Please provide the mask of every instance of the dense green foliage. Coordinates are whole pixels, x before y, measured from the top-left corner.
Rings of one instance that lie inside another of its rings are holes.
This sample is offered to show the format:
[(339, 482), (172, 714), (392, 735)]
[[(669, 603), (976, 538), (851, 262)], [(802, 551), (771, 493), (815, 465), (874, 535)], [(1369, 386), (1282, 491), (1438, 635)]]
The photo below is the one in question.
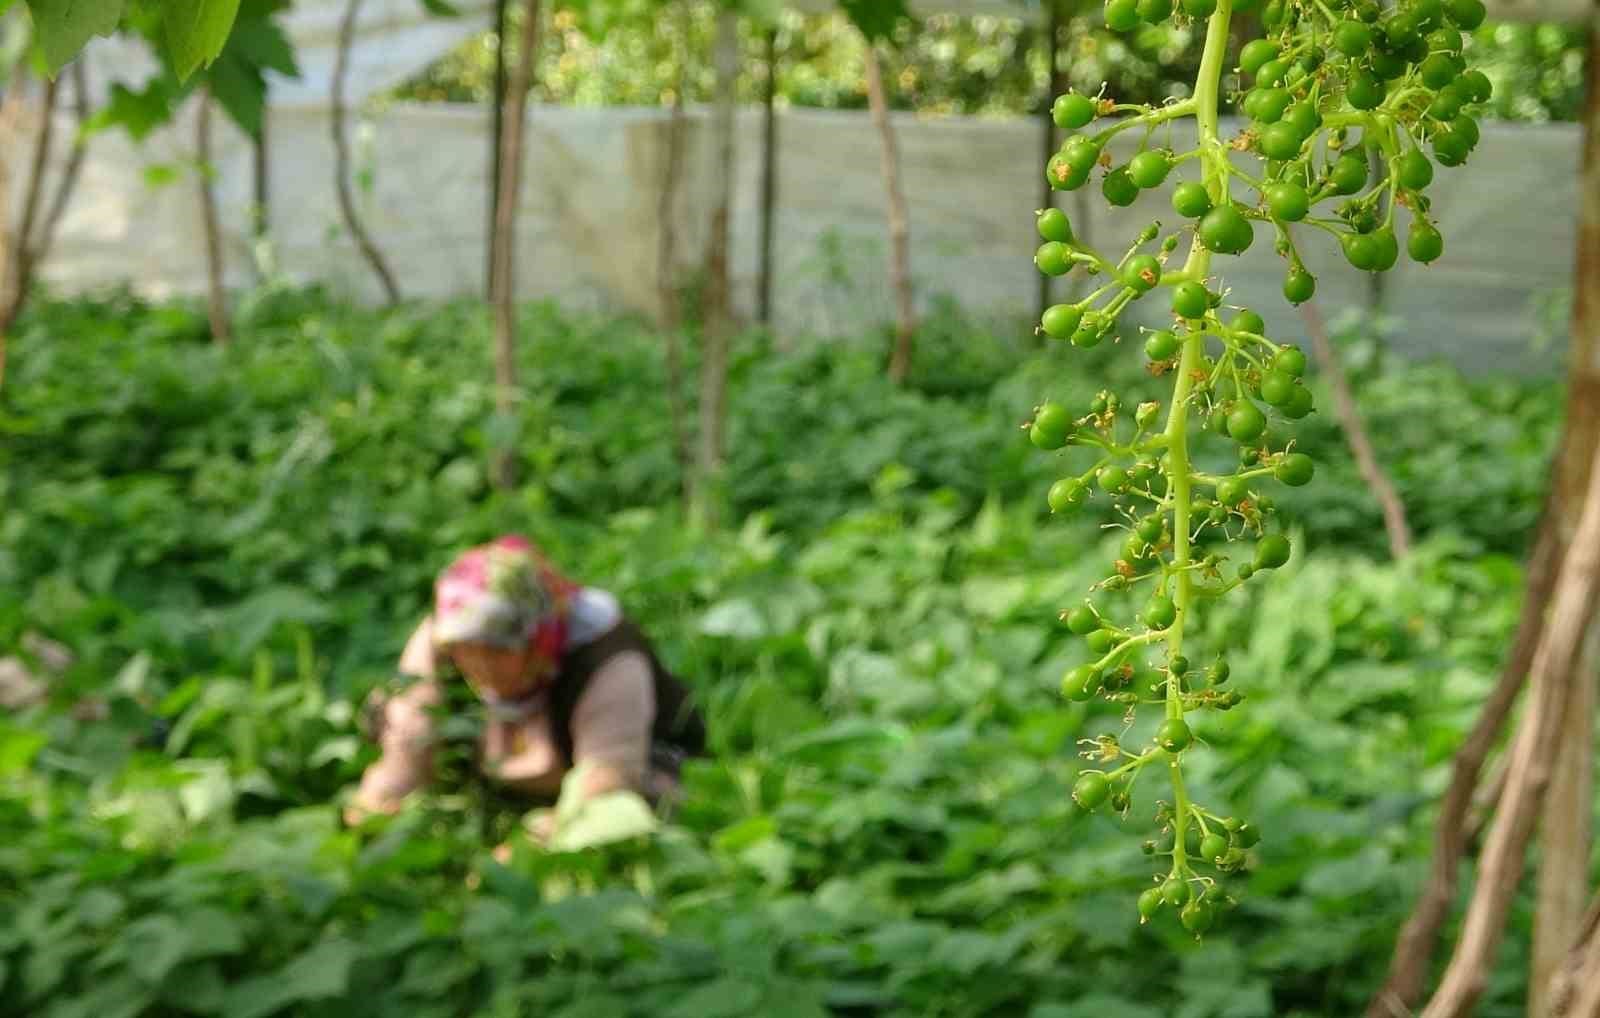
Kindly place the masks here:
[[(1073, 810), (1074, 743), (1122, 727), (1109, 705), (1061, 704), (1054, 679), (1086, 653), (1054, 615), (1115, 553), (1119, 535), (1045, 514), (1043, 474), (1013, 409), (1061, 382), (1064, 358), (1014, 343), (948, 311), (923, 336), (925, 373), (903, 392), (882, 383), (879, 351), (831, 345), (778, 354), (756, 336), (737, 344), (729, 495), (742, 525), (717, 536), (689, 532), (676, 514), (658, 339), (635, 323), (527, 312), (522, 370), (531, 387), (519, 421), (495, 423), (486, 375), (487, 325), (470, 305), (363, 313), (304, 292), (276, 292), (244, 309), (233, 349), (214, 349), (197, 310), (131, 301), (37, 305), (17, 336), (0, 405), (0, 590), (0, 650), (36, 628), (80, 653), (57, 698), (107, 697), (112, 721), (87, 725), (54, 708), (0, 719), (0, 1012), (48, 1015), (723, 1015), (1342, 1016), (1354, 1013), (1378, 977), (1427, 849), (1425, 808), (1515, 624), (1521, 548), (1540, 493), (1535, 462), (1553, 434), (1551, 387), (1465, 381), (1443, 369), (1398, 367), (1365, 378), (1361, 395), (1422, 532), (1422, 550), (1402, 567), (1381, 562), (1375, 516), (1329, 423), (1314, 414), (1302, 437), (1320, 463), (1315, 495), (1341, 512), (1301, 514), (1313, 549), (1210, 615), (1205, 639), (1228, 650), (1249, 709), (1205, 719), (1191, 781), (1211, 802), (1248, 811), (1266, 832), (1222, 935), (1196, 946), (1176, 928), (1140, 927), (1127, 903), (1148, 875), (1136, 841), (1115, 821)], [(523, 854), (504, 867), (486, 855), (509, 821), (474, 794), (441, 794), (373, 839), (340, 830), (331, 801), (369, 756), (356, 735), (353, 701), (387, 673), (437, 568), (462, 545), (512, 527), (533, 533), (577, 576), (614, 588), (707, 699), (718, 755), (691, 770), (687, 800), (659, 838), (584, 854)], [(532, 467), (530, 484), (506, 496), (485, 486), (482, 464), (492, 428), (516, 427)], [(1152, 383), (1104, 349), (1074, 355), (1067, 396)], [(1508, 952), (1484, 1015), (1520, 1013), (1520, 948)]]
[[(616, 5), (635, 16), (587, 17), (559, 8), (544, 43), (534, 93), (544, 101), (580, 105), (654, 105), (669, 101), (681, 78), (690, 102), (710, 102), (715, 82), (709, 56), (714, 28), (714, 4), (699, 1), (659, 13), (646, 5)], [(938, 16), (912, 20), (900, 25), (882, 56), (890, 106), (933, 114), (1021, 115), (1042, 109), (1052, 99), (1042, 27), (1017, 18)], [(1065, 20), (1058, 61), (1065, 84), (1080, 90), (1096, 91), (1104, 81), (1119, 101), (1140, 104), (1188, 94), (1199, 62), (1195, 28), (1150, 25), (1125, 35), (1107, 30), (1099, 3), (1080, 3)], [(1485, 70), (1494, 85), (1493, 117), (1521, 120), (1575, 120), (1579, 109), (1586, 38), (1582, 27), (1491, 22), (1473, 32), (1465, 51), (1469, 66)], [(842, 13), (826, 15), (786, 12), (778, 22), (778, 100), (799, 107), (866, 108), (861, 36)], [(486, 102), (492, 93), (494, 41), (488, 33), (469, 40), (397, 91), (399, 97), (429, 101)], [(741, 102), (756, 102), (767, 87), (762, 61), (750, 59), (740, 77)], [(765, 51), (760, 24), (744, 23), (744, 48), (754, 58)]]

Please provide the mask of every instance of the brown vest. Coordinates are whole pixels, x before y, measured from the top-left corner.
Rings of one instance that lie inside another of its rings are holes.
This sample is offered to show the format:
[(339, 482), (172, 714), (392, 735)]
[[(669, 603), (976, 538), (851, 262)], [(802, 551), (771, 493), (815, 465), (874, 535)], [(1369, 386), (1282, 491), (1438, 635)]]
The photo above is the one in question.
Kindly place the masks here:
[(596, 673), (607, 661), (621, 653), (638, 650), (648, 660), (653, 679), (656, 712), (652, 730), (652, 765), (675, 774), (684, 757), (705, 755), (707, 734), (703, 718), (693, 703), (691, 690), (663, 667), (645, 635), (630, 620), (624, 619), (597, 640), (569, 650), (563, 655), (555, 683), (550, 692), (550, 710), (552, 734), (567, 766), (571, 767), (574, 743), (571, 727), (571, 720), (578, 701)]

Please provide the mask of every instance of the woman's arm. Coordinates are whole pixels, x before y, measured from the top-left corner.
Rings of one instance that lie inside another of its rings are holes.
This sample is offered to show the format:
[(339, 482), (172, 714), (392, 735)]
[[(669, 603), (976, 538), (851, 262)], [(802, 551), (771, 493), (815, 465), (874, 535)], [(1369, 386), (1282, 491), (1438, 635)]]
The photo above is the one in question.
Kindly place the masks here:
[(404, 797), (425, 783), (432, 774), (432, 711), (442, 700), (442, 691), (435, 678), (436, 669), (431, 637), (431, 622), (426, 618), (409, 639), (400, 659), (399, 671), (419, 680), (383, 704), (379, 743), (383, 754), (365, 771), (352, 802), (345, 810), (346, 823), (356, 824), (373, 812), (390, 813), (397, 811)]
[(575, 706), (571, 720), (574, 767), (585, 764), (582, 782), (574, 791), (584, 799), (620, 788), (643, 792), (647, 786), (652, 736), (656, 708), (653, 677), (647, 657), (631, 650), (612, 657), (598, 669)]

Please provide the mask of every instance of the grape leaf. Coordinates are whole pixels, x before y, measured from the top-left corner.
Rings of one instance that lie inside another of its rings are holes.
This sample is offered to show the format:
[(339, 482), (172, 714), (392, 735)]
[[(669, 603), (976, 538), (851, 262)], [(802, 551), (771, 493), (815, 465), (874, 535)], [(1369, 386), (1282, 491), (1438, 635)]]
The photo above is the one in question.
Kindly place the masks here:
[(109, 35), (115, 31), (121, 18), (125, 0), (28, 0), (38, 40), (52, 75), (74, 58), (92, 36)]
[(213, 61), (221, 52), (227, 40), (239, 7), (239, 0), (168, 0), (162, 7), (162, 22), (168, 58), (174, 73), (184, 80), (198, 68)]

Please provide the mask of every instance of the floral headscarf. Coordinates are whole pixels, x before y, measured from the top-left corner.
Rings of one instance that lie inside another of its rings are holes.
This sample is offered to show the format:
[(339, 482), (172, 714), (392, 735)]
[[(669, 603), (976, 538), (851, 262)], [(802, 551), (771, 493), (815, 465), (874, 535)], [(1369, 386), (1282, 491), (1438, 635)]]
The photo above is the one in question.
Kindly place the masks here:
[(432, 635), (437, 646), (468, 642), (513, 650), (528, 648), (552, 667), (559, 659), (566, 637), (569, 603), (579, 587), (554, 569), (527, 537), (509, 535), (462, 553), (440, 576), (436, 584)]

